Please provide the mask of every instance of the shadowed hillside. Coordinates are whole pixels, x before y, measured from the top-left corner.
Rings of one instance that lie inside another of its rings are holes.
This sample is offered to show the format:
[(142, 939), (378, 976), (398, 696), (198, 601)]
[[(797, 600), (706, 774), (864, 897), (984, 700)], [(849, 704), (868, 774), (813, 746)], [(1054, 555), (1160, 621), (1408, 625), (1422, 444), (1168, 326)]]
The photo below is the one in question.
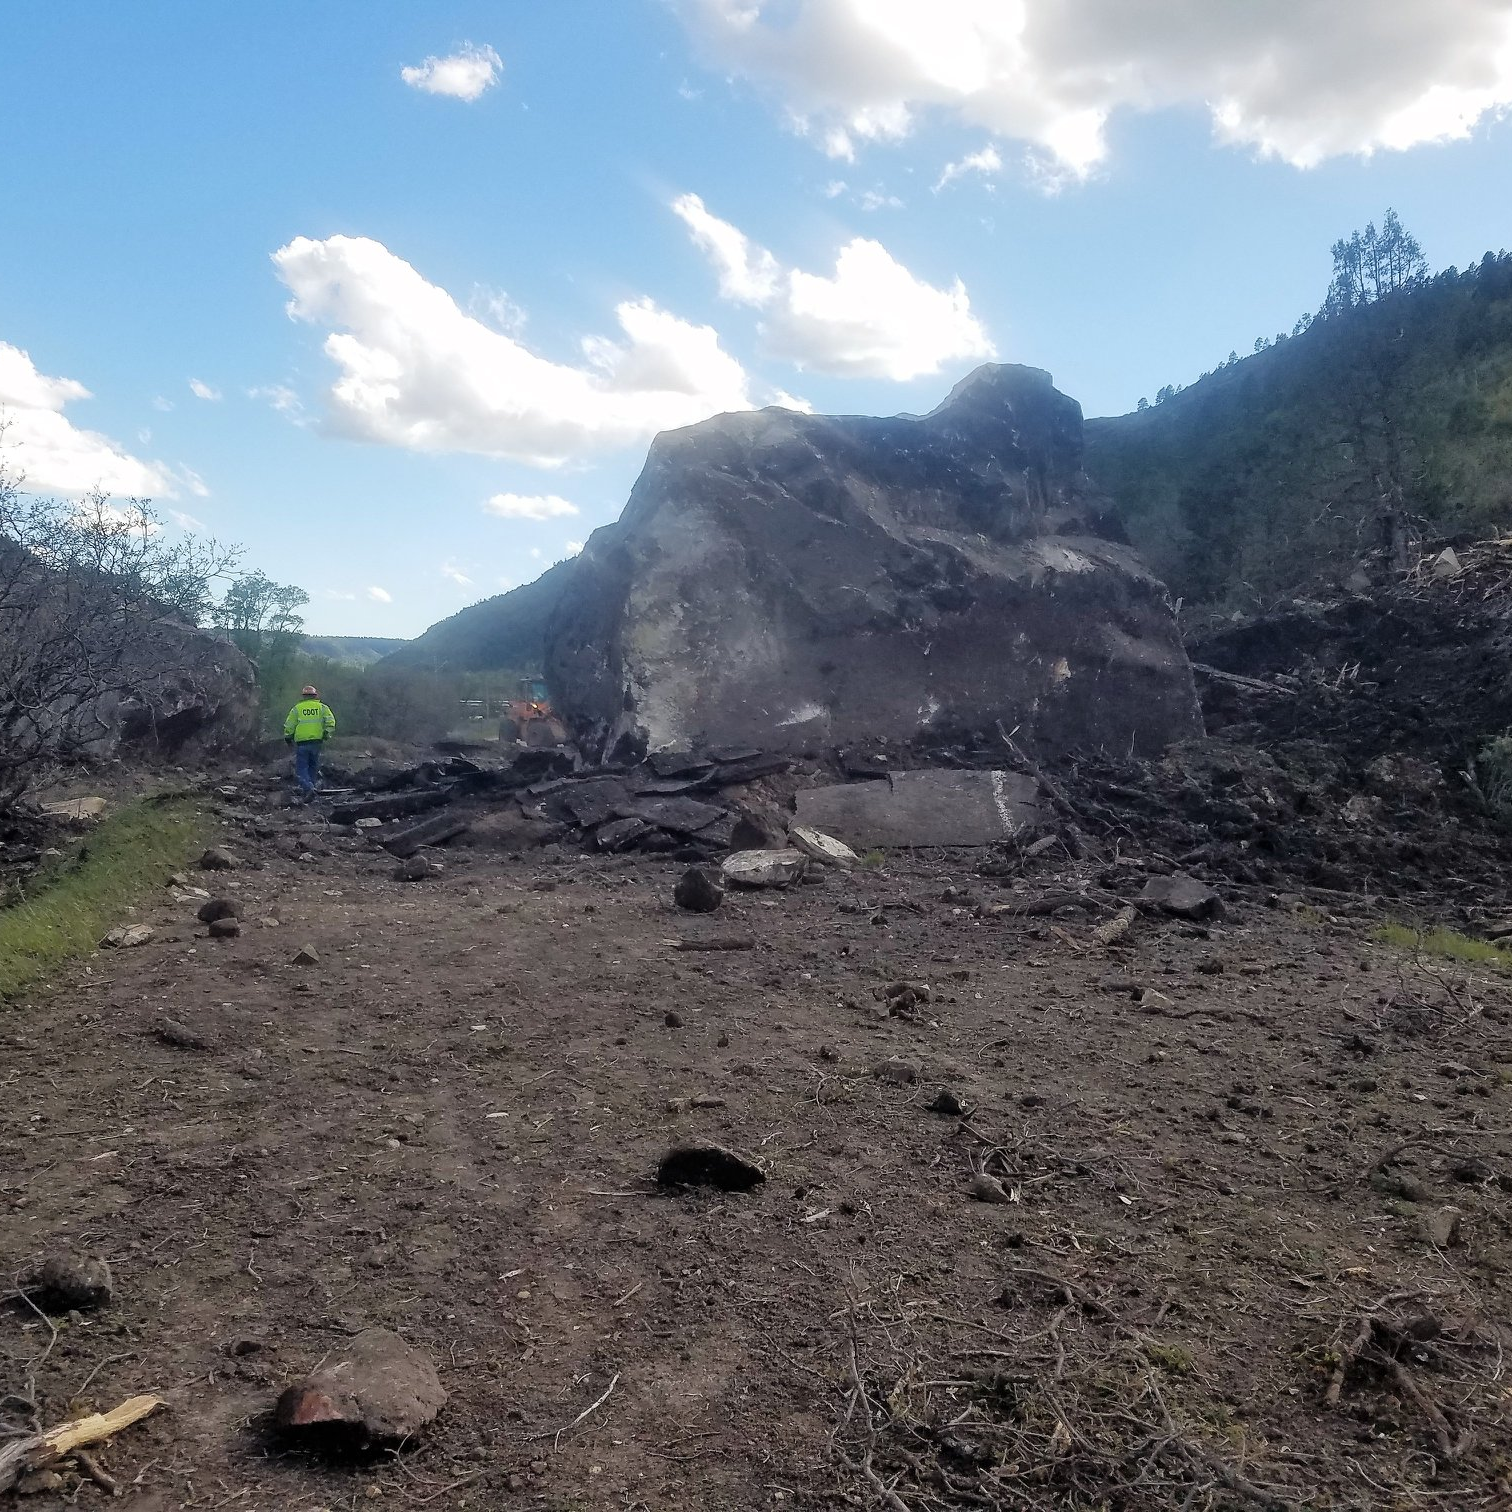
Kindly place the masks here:
[(1198, 601), (1258, 606), (1320, 577), (1342, 582), (1363, 553), (1398, 539), (1512, 525), (1512, 256), (1488, 254), (1478, 266), (1462, 272), (1452, 269), (1349, 307), (1330, 306), (1291, 336), (1268, 343), (1131, 415), (1087, 422), (1087, 465), (1095, 480), (1111, 493), (1135, 543), (1176, 593)]

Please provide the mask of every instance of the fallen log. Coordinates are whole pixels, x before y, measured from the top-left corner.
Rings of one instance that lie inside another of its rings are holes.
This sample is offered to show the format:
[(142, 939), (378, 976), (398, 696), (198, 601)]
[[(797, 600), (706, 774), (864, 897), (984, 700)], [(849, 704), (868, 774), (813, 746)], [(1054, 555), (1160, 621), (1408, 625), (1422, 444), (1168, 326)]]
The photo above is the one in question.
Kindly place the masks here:
[(1214, 681), (1243, 691), (1281, 696), (1294, 696), (1295, 690), (1272, 683), (1229, 672), (1204, 664), (1193, 662), (1192, 667), (1193, 672)]
[(331, 822), (340, 825), (353, 825), (361, 818), (375, 818), (383, 820), (402, 817), (440, 807), (451, 801), (454, 793), (450, 787), (424, 789), (365, 800), (336, 807), (331, 814)]
[(140, 1395), (129, 1399), (107, 1413), (96, 1413), (59, 1426), (45, 1432), (16, 1439), (0, 1447), (0, 1492), (12, 1489), (23, 1474), (42, 1468), (85, 1447), (102, 1441), (142, 1419), (165, 1404), (162, 1398), (152, 1395)]
[(422, 847), (443, 844), (471, 828), (471, 821), (451, 814), (440, 814), (377, 839), (377, 843), (388, 852), (399, 859), (411, 858)]

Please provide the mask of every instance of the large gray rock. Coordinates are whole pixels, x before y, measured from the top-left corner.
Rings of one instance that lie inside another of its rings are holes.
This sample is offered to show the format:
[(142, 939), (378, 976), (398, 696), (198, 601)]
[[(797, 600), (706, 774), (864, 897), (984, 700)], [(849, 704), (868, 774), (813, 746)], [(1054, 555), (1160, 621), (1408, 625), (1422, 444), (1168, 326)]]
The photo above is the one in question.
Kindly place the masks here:
[(584, 738), (627, 753), (738, 744), (782, 750), (1003, 729), (1044, 750), (1104, 747), (1148, 753), (1201, 730), (1195, 690), (1165, 590), (1115, 534), (1082, 471), (1082, 412), (1037, 369), (989, 365), (963, 381), (940, 408), (926, 417), (828, 418), (775, 409), (727, 415), (657, 438), (620, 522), (596, 532), (565, 582), (547, 632), (547, 673), (555, 703)]

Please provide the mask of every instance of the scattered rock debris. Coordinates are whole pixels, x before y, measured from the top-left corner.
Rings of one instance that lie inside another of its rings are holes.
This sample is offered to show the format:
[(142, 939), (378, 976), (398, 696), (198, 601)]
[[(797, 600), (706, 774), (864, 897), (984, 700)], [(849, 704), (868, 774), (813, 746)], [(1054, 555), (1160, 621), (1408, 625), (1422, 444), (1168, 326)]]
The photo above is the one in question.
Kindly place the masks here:
[(705, 868), (693, 867), (684, 872), (675, 886), (673, 895), (676, 906), (686, 911), (700, 913), (712, 913), (718, 910), (724, 899), (724, 889)]

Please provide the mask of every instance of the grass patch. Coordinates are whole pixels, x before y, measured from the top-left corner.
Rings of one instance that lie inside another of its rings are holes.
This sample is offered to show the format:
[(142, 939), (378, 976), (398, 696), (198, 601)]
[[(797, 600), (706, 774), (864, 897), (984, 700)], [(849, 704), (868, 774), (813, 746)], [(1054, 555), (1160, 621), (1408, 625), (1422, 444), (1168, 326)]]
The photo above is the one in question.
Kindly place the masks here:
[(1375, 927), (1371, 936), (1380, 942), (1412, 950), (1418, 953), (1474, 964), (1485, 965), (1501, 970), (1512, 971), (1512, 953), (1491, 942), (1476, 939), (1446, 928), (1421, 931), (1400, 924), (1388, 923)]
[(42, 870), (0, 912), (0, 1000), (7, 999), (52, 973), (69, 960), (93, 951), (106, 930), (121, 922), (125, 910), (157, 892), (167, 876), (207, 843), (212, 831), (209, 815), (192, 798), (171, 795), (135, 801), (98, 824), (77, 847)]

